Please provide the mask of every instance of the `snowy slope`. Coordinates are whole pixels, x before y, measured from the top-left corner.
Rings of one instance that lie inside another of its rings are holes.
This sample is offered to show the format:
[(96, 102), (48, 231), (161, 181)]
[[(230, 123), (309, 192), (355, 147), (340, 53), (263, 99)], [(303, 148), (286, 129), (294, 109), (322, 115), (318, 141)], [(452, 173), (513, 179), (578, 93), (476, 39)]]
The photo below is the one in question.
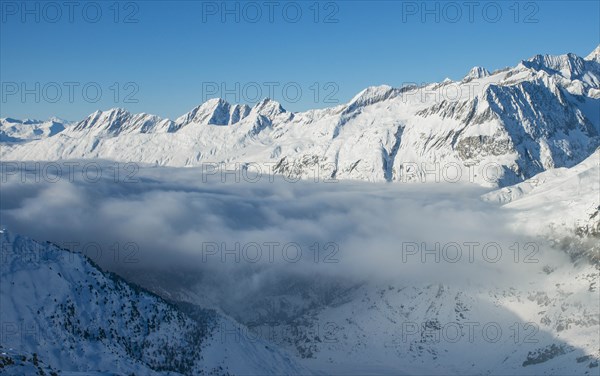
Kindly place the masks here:
[(10, 235), (5, 229), (0, 233), (3, 259), (0, 271), (0, 298), (3, 332), (0, 353), (0, 363), (8, 374), (21, 374), (28, 369), (14, 363), (23, 363), (37, 371), (33, 353), (47, 370), (98, 372), (150, 374), (293, 374), (307, 373), (284, 353), (262, 340), (251, 341), (245, 336), (234, 334), (244, 328), (231, 320), (212, 311), (186, 306), (176, 306), (127, 282), (116, 276), (102, 272), (85, 257), (59, 248), (49, 243), (40, 243), (24, 237)]
[(50, 160), (74, 158), (99, 158), (173, 166), (190, 166), (211, 162), (274, 165), (276, 172), (309, 178), (315, 176), (374, 181), (466, 180), (487, 186), (508, 186), (553, 167), (571, 167), (587, 157), (599, 146), (600, 111), (600, 64), (594, 52), (585, 59), (572, 54), (556, 56), (538, 55), (520, 62), (517, 66), (492, 72), (476, 66), (463, 80), (400, 88), (384, 86), (366, 88), (346, 104), (330, 108), (296, 113), (287, 112), (275, 101), (265, 100), (252, 107), (230, 104), (221, 99), (212, 99), (173, 121), (146, 114), (131, 114), (121, 109), (97, 112), (56, 136), (23, 144), (4, 144), (0, 153), (3, 160)]
[[(599, 358), (600, 302), (598, 298), (598, 268), (583, 260), (573, 264), (568, 257), (545, 257), (544, 252), (537, 252), (535, 264), (508, 286), (494, 281), (512, 272), (474, 263), (473, 268), (487, 270), (488, 280), (473, 279), (469, 284), (457, 284), (450, 280), (445, 283), (422, 283), (400, 274), (387, 282), (346, 280), (317, 273), (310, 279), (297, 278), (292, 274), (236, 303), (235, 307), (223, 303), (234, 299), (229, 296), (222, 298), (221, 307), (247, 325), (257, 337), (266, 338), (295, 354), (306, 367), (326, 374), (345, 375), (379, 374), (384, 375), (480, 374), (503, 375), (597, 375)], [(145, 282), (164, 293), (178, 295), (181, 299), (194, 301), (194, 297), (208, 295), (216, 288), (202, 283), (177, 285), (172, 277), (163, 276), (171, 283), (163, 283), (160, 278)], [(194, 281), (194, 275), (188, 275), (181, 280)]]
[[(555, 270), (549, 275), (540, 271), (535, 281), (526, 286), (515, 286), (509, 289), (479, 289), (440, 284), (424, 286), (396, 283), (381, 285), (366, 284), (354, 289), (346, 290), (342, 296), (331, 290), (334, 301), (326, 306), (317, 306), (300, 316), (287, 322), (273, 312), (261, 326), (253, 328), (260, 332), (274, 332), (277, 341), (302, 357), (306, 365), (330, 374), (465, 374), (551, 374), (570, 375), (597, 374), (598, 354), (598, 330), (597, 271), (588, 267), (566, 267)], [(272, 296), (273, 302), (286, 302), (285, 296)], [(268, 320), (279, 319), (274, 329)]]
[(539, 174), (521, 183), (494, 191), (483, 196), (485, 200), (502, 204), (505, 209), (514, 213), (514, 219), (513, 226), (538, 235), (553, 239), (564, 249), (575, 254), (584, 253), (600, 264), (600, 149), (575, 167), (552, 169)]

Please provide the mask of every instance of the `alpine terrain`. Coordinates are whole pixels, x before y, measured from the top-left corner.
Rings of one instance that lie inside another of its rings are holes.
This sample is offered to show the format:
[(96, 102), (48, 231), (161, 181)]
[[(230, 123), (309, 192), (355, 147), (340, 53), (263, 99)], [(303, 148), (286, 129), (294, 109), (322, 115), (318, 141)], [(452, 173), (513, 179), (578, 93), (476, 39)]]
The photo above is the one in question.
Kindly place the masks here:
[[(537, 55), (495, 72), (476, 66), (461, 79), (418, 85), (368, 87), (342, 106), (291, 113), (270, 98), (250, 106), (213, 98), (174, 120), (144, 113), (134, 114), (119, 108), (95, 112), (80, 121), (0, 119), (0, 257), (0, 373), (10, 375), (308, 375), (429, 375), (466, 374), (489, 375), (599, 375), (600, 355), (600, 45), (590, 55)], [(136, 168), (87, 180), (81, 163), (92, 162), (104, 172), (124, 162)], [(232, 179), (231, 170), (266, 174), (270, 178), (254, 181)], [(66, 162), (78, 163), (68, 178), (56, 172)], [(115, 252), (112, 244), (135, 244), (134, 253)]]

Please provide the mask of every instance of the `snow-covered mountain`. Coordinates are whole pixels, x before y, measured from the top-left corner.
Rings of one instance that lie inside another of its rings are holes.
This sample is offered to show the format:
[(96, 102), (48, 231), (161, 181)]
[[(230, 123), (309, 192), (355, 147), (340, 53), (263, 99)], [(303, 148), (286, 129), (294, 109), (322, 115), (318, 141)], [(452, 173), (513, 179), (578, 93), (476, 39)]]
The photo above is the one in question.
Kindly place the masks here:
[(10, 235), (7, 230), (1, 230), (2, 262), (0, 266), (0, 298), (2, 330), (0, 345), (0, 373), (12, 375), (38, 374), (39, 369), (46, 372), (67, 371), (94, 374), (197, 375), (272, 374), (306, 374), (306, 370), (299, 366), (284, 352), (262, 339), (250, 340), (246, 335), (240, 335), (245, 329), (234, 321), (213, 311), (190, 305), (176, 305), (127, 282), (116, 275), (104, 272), (84, 256), (60, 248), (50, 243), (40, 243), (26, 237)]
[(592, 60), (598, 62), (600, 62), (600, 45), (590, 53), (585, 59), (588, 60)]
[(464, 80), (475, 79), (486, 77), (490, 75), (490, 72), (486, 69), (482, 67), (477, 66), (472, 68), (469, 72), (464, 78)]
[(0, 118), (0, 142), (12, 142), (10, 143), (37, 140), (53, 136), (61, 132), (72, 123), (58, 118), (52, 118), (46, 121), (26, 119), (28, 120), (18, 120), (10, 118)]
[(597, 270), (588, 266), (551, 266), (544, 271), (540, 264), (538, 275), (525, 286), (492, 289), (441, 284), (419, 285), (398, 283), (380, 284), (365, 283), (361, 285), (329, 290), (327, 294), (316, 294), (310, 289), (301, 289), (299, 284), (291, 284), (305, 294), (291, 294), (282, 289), (264, 297), (253, 309), (262, 307), (263, 317), (247, 317), (256, 332), (274, 334), (276, 342), (296, 353), (307, 366), (331, 374), (443, 374), (553, 374), (570, 375), (597, 374), (598, 360), (598, 303)]
[(131, 114), (121, 109), (97, 112), (62, 132), (26, 143), (15, 143), (5, 137), (0, 155), (3, 160), (49, 160), (79, 158), (98, 158), (172, 166), (191, 166), (209, 162), (252, 164), (273, 163), (275, 172), (306, 177), (316, 176), (375, 181), (397, 181), (447, 179), (472, 181), (487, 186), (505, 186), (519, 182), (553, 167), (571, 167), (587, 158), (600, 145), (600, 66), (597, 49), (586, 58), (570, 54), (557, 56), (537, 55), (512, 67), (489, 73), (485, 68), (475, 67), (462, 80), (399, 88), (385, 86), (371, 87), (356, 95), (349, 103), (331, 108), (295, 113), (285, 111), (278, 102), (265, 99), (252, 108), (228, 103), (221, 99), (212, 99), (173, 121), (146, 114)]
[(97, 111), (90, 115), (82, 121), (77, 123), (73, 128), (74, 133), (84, 133), (98, 137), (106, 136), (104, 137), (133, 133), (149, 133), (173, 130), (173, 122), (168, 120), (164, 120), (154, 115), (142, 114), (132, 114), (122, 109), (114, 109), (107, 111)]

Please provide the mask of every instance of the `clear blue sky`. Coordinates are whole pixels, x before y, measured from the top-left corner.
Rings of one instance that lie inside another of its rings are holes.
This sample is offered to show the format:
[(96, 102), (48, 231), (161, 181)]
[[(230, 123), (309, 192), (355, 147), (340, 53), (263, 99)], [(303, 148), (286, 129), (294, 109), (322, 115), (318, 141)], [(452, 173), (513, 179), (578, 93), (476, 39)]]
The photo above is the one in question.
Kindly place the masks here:
[[(9, 2), (2, 0), (0, 37), (2, 96), (0, 117), (44, 118), (54, 115), (76, 121), (97, 109), (123, 107), (134, 112), (146, 112), (174, 118), (190, 110), (208, 96), (207, 83), (224, 84), (235, 91), (238, 82), (237, 94), (241, 103), (255, 96), (257, 87), (267, 97), (270, 81), (279, 83), (271, 95), (290, 111), (331, 106), (323, 98), (337, 90), (330, 98), (344, 103), (366, 86), (384, 84), (400, 87), (403, 83), (440, 81), (447, 77), (459, 80), (475, 64), (491, 70), (512, 65), (537, 53), (560, 54), (570, 52), (585, 56), (600, 43), (600, 7), (598, 1), (579, 1), (497, 2), (480, 1), (471, 9), (461, 0), (448, 6), (446, 2), (358, 1), (320, 2), (316, 8), (314, 1), (296, 2), (285, 7), (286, 0), (270, 6), (261, 0), (248, 5), (244, 2), (227, 2), (229, 14), (220, 2), (158, 1), (121, 2), (99, 1), (83, 9), (84, 1), (71, 9), (58, 0), (59, 10), (43, 2), (28, 2), (26, 10), (21, 2)], [(32, 93), (21, 98), (22, 83), (35, 91), (36, 81), (40, 84), (40, 103)], [(303, 95), (293, 104), (285, 98), (294, 99), (298, 85)], [(98, 102), (92, 103), (97, 86), (103, 90)], [(131, 97), (138, 103), (125, 103), (125, 96), (137, 90)], [(73, 98), (69, 98), (69, 82), (80, 83), (73, 88)], [(235, 101), (235, 94), (229, 93), (224, 97), (231, 102)], [(83, 97), (82, 88), (86, 83), (89, 96)], [(321, 96), (315, 101), (316, 81)], [(284, 98), (283, 87), (287, 83), (288, 96)], [(120, 97), (115, 101), (116, 83)], [(59, 97), (56, 91), (56, 85), (62, 89)]]

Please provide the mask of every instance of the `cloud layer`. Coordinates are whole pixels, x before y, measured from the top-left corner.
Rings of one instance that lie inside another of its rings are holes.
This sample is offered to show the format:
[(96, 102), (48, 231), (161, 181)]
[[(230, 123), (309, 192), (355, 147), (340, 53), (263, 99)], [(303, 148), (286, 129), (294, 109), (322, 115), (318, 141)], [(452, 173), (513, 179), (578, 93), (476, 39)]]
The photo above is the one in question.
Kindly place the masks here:
[(511, 281), (538, 272), (545, 262), (561, 262), (562, 258), (529, 238), (508, 229), (510, 213), (480, 200), (483, 188), (456, 184), (380, 184), (356, 182), (319, 183), (303, 181), (293, 183), (282, 178), (236, 183), (234, 175), (203, 176), (200, 168), (183, 169), (141, 167), (125, 178), (123, 173), (115, 180), (114, 165), (95, 162), (103, 177), (86, 175), (84, 164), (72, 169), (70, 176), (47, 173), (36, 177), (35, 168), (25, 175), (20, 165), (17, 170), (3, 167), (1, 204), (2, 224), (15, 232), (54, 242), (87, 254), (106, 268), (121, 271), (144, 269), (177, 270), (195, 270), (207, 278), (219, 280), (221, 284), (233, 284), (232, 289), (257, 287), (266, 281), (272, 282), (281, 276), (314, 275), (361, 280), (398, 278), (415, 283), (459, 283), (473, 281)]

